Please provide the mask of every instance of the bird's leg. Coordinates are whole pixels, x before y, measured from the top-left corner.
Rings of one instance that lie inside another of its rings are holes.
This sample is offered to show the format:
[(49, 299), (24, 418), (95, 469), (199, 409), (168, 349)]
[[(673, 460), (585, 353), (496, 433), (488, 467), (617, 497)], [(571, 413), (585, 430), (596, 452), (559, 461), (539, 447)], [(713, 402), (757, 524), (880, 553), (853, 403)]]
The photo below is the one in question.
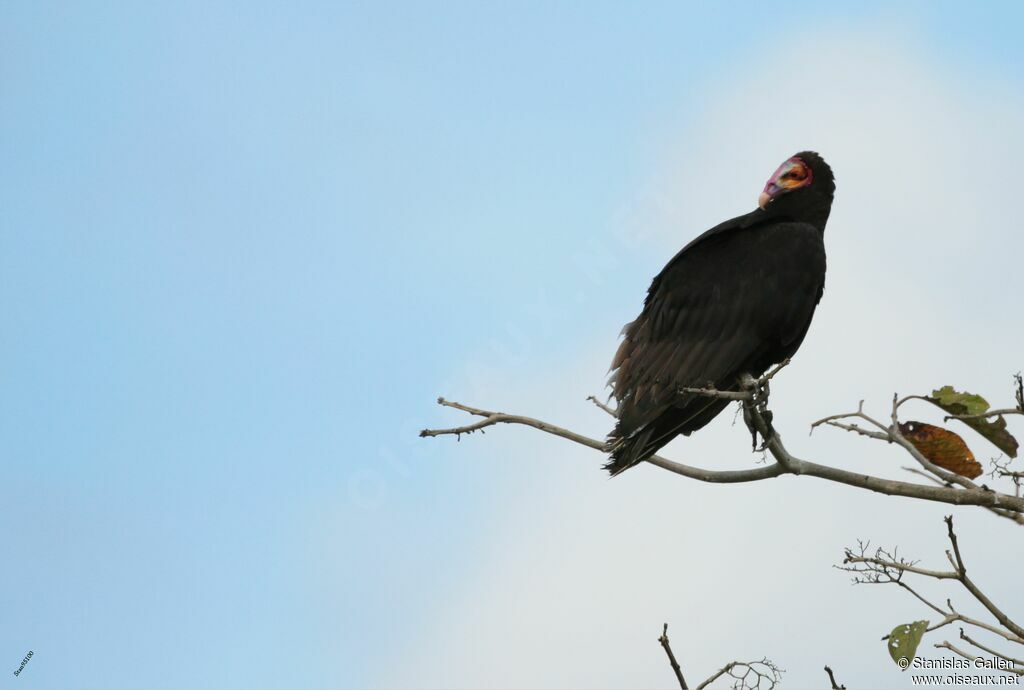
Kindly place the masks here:
[[(765, 450), (769, 441), (774, 437), (775, 432), (772, 426), (772, 413), (767, 406), (770, 393), (769, 378), (756, 379), (749, 374), (745, 373), (740, 376), (740, 384), (743, 389), (751, 394), (751, 398), (743, 403), (743, 410), (744, 420), (752, 436), (752, 448), (755, 452)], [(759, 430), (756, 421), (755, 412), (765, 424), (767, 436)], [(758, 448), (758, 435), (762, 436), (763, 444)]]
[(752, 410), (756, 396), (757, 381), (748, 373), (743, 373), (739, 378), (740, 387), (745, 391), (753, 394), (753, 399), (741, 402), (743, 413), (743, 418), (746, 425), (751, 434), (752, 440), (752, 450), (756, 452), (757, 446), (758, 432), (756, 426)]
[(742, 403), (743, 419), (752, 437), (752, 452), (756, 452), (757, 448), (757, 442), (758, 434), (754, 425), (754, 421), (748, 403)]

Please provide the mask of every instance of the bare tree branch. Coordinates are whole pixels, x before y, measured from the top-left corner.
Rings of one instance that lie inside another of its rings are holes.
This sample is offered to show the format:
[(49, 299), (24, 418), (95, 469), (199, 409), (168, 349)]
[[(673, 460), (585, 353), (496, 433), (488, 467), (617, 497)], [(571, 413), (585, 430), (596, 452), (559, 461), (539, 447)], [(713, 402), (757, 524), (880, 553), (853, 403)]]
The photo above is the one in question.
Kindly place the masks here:
[[(857, 411), (829, 416), (814, 422), (811, 426), (812, 430), (822, 424), (853, 432), (871, 438), (897, 444), (907, 451), (922, 467), (926, 472), (940, 479), (944, 485), (958, 485), (968, 489), (976, 489), (980, 487), (965, 477), (935, 465), (926, 457), (908, 440), (902, 434), (898, 418), (898, 410), (905, 403), (912, 400), (929, 400), (923, 396), (912, 395), (901, 398), (894, 396), (890, 416), (891, 424), (886, 425), (863, 412), (863, 401), (860, 401)], [(839, 421), (852, 418), (860, 419), (875, 427), (879, 431), (873, 431), (854, 424), (850, 424)], [(1010, 516), (1000, 513), (1003, 518)]]
[(689, 690), (680, 667), (671, 648), (667, 633), (667, 623), (664, 623), (662, 635), (657, 639), (667, 654), (670, 664), (675, 674), (681, 690)]
[[(1001, 508), (985, 507), (985, 509), (1000, 517), (1007, 519), (1019, 525), (1024, 525), (1024, 514)], [(934, 476), (920, 469), (904, 466), (901, 468), (908, 472), (921, 476), (935, 484), (942, 486), (949, 487), (949, 484)], [(1014, 479), (1016, 487), (1015, 495), (1021, 497), (1020, 486)]]
[(859, 580), (865, 583), (873, 583), (878, 582), (880, 577), (889, 578), (899, 583), (899, 574), (907, 572), (937, 579), (958, 579), (958, 573), (954, 571), (942, 571), (932, 570), (916, 567), (916, 561), (907, 561), (899, 558), (880, 548), (875, 551), (875, 556), (856, 555), (848, 548), (845, 553), (843, 564), (862, 564), (869, 567), (861, 568), (838, 567), (842, 570), (855, 573), (871, 573), (873, 577), (871, 580)]
[[(952, 515), (945, 518), (951, 548), (945, 552), (952, 570), (937, 570), (918, 567), (917, 562), (900, 556), (896, 550), (890, 551), (880, 548), (869, 554), (867, 542), (859, 541), (857, 550), (846, 548), (842, 565), (835, 567), (853, 574), (854, 584), (894, 584), (904, 589), (926, 606), (942, 617), (939, 621), (927, 627), (925, 634), (958, 622), (995, 634), (1009, 642), (1024, 646), (1024, 630), (990, 600), (968, 576), (958, 537), (954, 529)], [(995, 618), (999, 625), (966, 616), (955, 609), (951, 600), (947, 598), (945, 609), (930, 601), (904, 581), (904, 575), (914, 575), (940, 581), (957, 581)], [(960, 638), (975, 648), (1007, 662), (1005, 670), (1024, 676), (1024, 662), (1008, 654), (985, 645), (973, 639), (960, 627)], [(974, 660), (975, 655), (945, 640), (934, 647), (946, 649), (968, 660)], [(891, 635), (886, 635), (883, 640), (889, 639)]]
[(1016, 408), (1002, 408), (974, 414), (952, 415), (944, 415), (944, 421), (952, 420), (969, 420), (986, 418), (995, 416), (1014, 415), (1023, 415), (1024, 411)]
[(592, 395), (587, 397), (587, 400), (593, 402), (593, 404), (611, 416), (617, 418), (618, 415), (616, 410), (607, 405), (602, 403), (596, 396)]
[[(930, 481), (946, 488), (952, 488), (955, 484), (967, 489), (983, 488), (966, 478), (936, 465), (929, 460), (910, 442), (903, 436), (898, 419), (898, 409), (905, 403), (912, 400), (931, 400), (923, 396), (911, 395), (900, 399), (894, 395), (890, 416), (892, 424), (886, 425), (865, 413), (863, 409), (864, 401), (860, 401), (857, 411), (828, 416), (815, 422), (810, 426), (812, 431), (820, 425), (825, 425), (856, 433), (870, 438), (900, 445), (906, 451), (921, 465), (922, 469), (903, 467), (907, 471), (922, 476)], [(1024, 526), (1024, 515), (1017, 510), (991, 506), (985, 506), (990, 512)], [(1014, 496), (1020, 497), (1022, 492), (1019, 480), (1007, 472), (1000, 472), (998, 467), (992, 474), (999, 472), (999, 476), (1010, 478), (1015, 484)], [(875, 431), (857, 425), (840, 421), (852, 418), (862, 420), (879, 430)]]
[(960, 638), (966, 641), (973, 646), (995, 657), (997, 657), (1014, 665), (1009, 670), (1018, 675), (1024, 675), (1024, 661), (1008, 656), (1003, 653), (993, 649), (976, 641), (966, 634), (962, 626), (959, 631)]
[[(892, 442), (889, 432), (889, 428), (863, 411), (864, 400), (860, 400), (857, 411), (850, 413), (844, 413), (827, 416), (811, 424), (811, 431), (823, 424), (858, 433), (876, 439)], [(864, 420), (881, 431), (872, 432), (854, 424), (847, 425), (838, 421), (842, 419), (857, 418)]]
[[(438, 397), (438, 404), (467, 412), (472, 415), (484, 417), (484, 420), (470, 425), (448, 429), (424, 430), (419, 433), (421, 437), (468, 434), (500, 423), (525, 425), (603, 452), (605, 448), (605, 443), (543, 421), (528, 417), (478, 409)], [(687, 477), (710, 483), (738, 483), (754, 481), (775, 477), (784, 473), (783, 468), (773, 465), (746, 470), (713, 471), (682, 464), (656, 455), (648, 459), (650, 463), (667, 470)]]
[(694, 394), (705, 397), (716, 398), (734, 401), (747, 401), (751, 399), (751, 393), (744, 391), (737, 391), (721, 390), (713, 388), (687, 387), (682, 387), (677, 390), (682, 393)]
[(791, 358), (786, 358), (772, 368), (758, 380), (759, 384), (762, 385), (775, 377), (781, 370), (790, 365), (791, 361)]
[[(750, 405), (751, 417), (759, 432), (768, 439), (766, 447), (776, 460), (776, 464), (745, 470), (730, 470), (716, 471), (682, 464), (657, 455), (647, 460), (652, 464), (677, 474), (708, 483), (738, 483), (764, 480), (787, 474), (811, 476), (891, 496), (900, 496), (955, 505), (971, 505), (1000, 508), (1017, 513), (1024, 513), (1024, 498), (1001, 493), (979, 487), (957, 489), (944, 486), (930, 486), (896, 480), (885, 479), (858, 472), (853, 472), (800, 459), (790, 454), (783, 444), (780, 435), (772, 430), (761, 411)], [(545, 432), (603, 452), (606, 445), (602, 442), (535, 418), (479, 409), (439, 397), (438, 403), (485, 419), (470, 425), (447, 429), (426, 429), (420, 432), (420, 437), (469, 434), (497, 424), (517, 424), (532, 427)]]
[[(1024, 474), (994, 462), (992, 476), (1013, 481), (1014, 494), (995, 491), (933, 463), (903, 435), (898, 416), (902, 405), (923, 396), (893, 396), (888, 424), (865, 414), (862, 400), (855, 412), (828, 416), (813, 423), (810, 429), (825, 425), (901, 446), (920, 466), (902, 468), (927, 480), (927, 484), (891, 480), (804, 460), (791, 454), (772, 425), (772, 415), (767, 405), (770, 379), (788, 364), (787, 360), (760, 378), (743, 377), (737, 390), (719, 390), (713, 386), (679, 389), (685, 393), (740, 402), (746, 423), (752, 434), (755, 449), (769, 452), (775, 463), (743, 470), (711, 470), (684, 464), (656, 455), (646, 461), (665, 470), (707, 483), (739, 483), (765, 480), (785, 475), (806, 475), (883, 494), (950, 504), (979, 506), (1019, 524), (1024, 524)], [(840, 569), (852, 573), (856, 584), (896, 584), (942, 618), (925, 629), (926, 634), (958, 622), (999, 636), (1006, 641), (1024, 646), (1024, 629), (1004, 612), (969, 578), (951, 516), (945, 517), (951, 549), (945, 552), (952, 570), (938, 570), (920, 567), (916, 562), (879, 548), (869, 555), (867, 543), (861, 543), (858, 553), (848, 548)], [(481, 418), (468, 425), (445, 429), (423, 429), (421, 437), (470, 434), (501, 424), (525, 425), (605, 453), (609, 450), (606, 443), (533, 417), (486, 410), (439, 398), (438, 404)], [(932, 602), (904, 580), (905, 574), (944, 581), (955, 580), (994, 618), (998, 625), (961, 614), (947, 598), (945, 608)], [(731, 661), (698, 685), (696, 690), (703, 690), (724, 675), (733, 679), (736, 690), (774, 690), (783, 672), (768, 659), (751, 662)], [(1006, 670), (1024, 676), (1024, 662), (972, 639), (961, 626), (960, 638), (972, 647), (1010, 664)], [(994, 410), (978, 415), (948, 415), (946, 419), (969, 419), (1008, 414), (1024, 414), (1024, 384), (1019, 373), (1016, 377), (1018, 408)], [(682, 690), (689, 690), (667, 636), (667, 622), (659, 639)], [(933, 645), (973, 661), (977, 656), (946, 641)], [(591, 395), (587, 399), (614, 418), (618, 411)], [(824, 666), (833, 690), (843, 690), (830, 667)], [(758, 449), (758, 438), (764, 440)]]
[[(857, 552), (849, 548), (845, 550), (843, 563), (835, 568), (852, 573), (854, 584), (895, 584), (904, 589), (928, 607), (943, 617), (941, 621), (929, 627), (926, 633), (956, 622), (968, 624), (998, 635), (1011, 642), (1024, 645), (1024, 637), (1003, 622), (999, 621), (1004, 627), (1000, 628), (985, 622), (959, 613), (948, 598), (944, 609), (924, 597), (904, 581), (903, 576), (907, 573), (939, 580), (956, 580), (963, 584), (963, 578), (967, 576), (959, 570), (955, 555), (949, 554), (955, 570), (945, 571), (926, 569), (917, 566), (917, 562), (900, 557), (897, 553), (877, 548), (873, 555), (868, 555), (868, 545), (861, 541)], [(964, 585), (973, 596), (977, 597), (972, 590)], [(972, 581), (971, 586), (980, 593)], [(882, 639), (889, 639), (887, 634)]]
[[(726, 675), (734, 679), (733, 690), (773, 690), (781, 679), (781, 674), (785, 672), (765, 657), (758, 661), (745, 662), (733, 661), (727, 664), (698, 685), (696, 690), (702, 690), (719, 678)], [(664, 622), (662, 633), (658, 640), (666, 653), (681, 690), (689, 690), (678, 662), (671, 647), (667, 632), (668, 624)]]
[(823, 423), (833, 427), (852, 432), (877, 440), (890, 441), (889, 436), (885, 433), (869, 430), (855, 424), (849, 424), (841, 422), (836, 419), (829, 419), (825, 419), (812, 425), (812, 430), (818, 423)]
[(1008, 460), (1003, 460), (996, 458), (991, 461), (992, 469), (989, 473), (990, 476), (1010, 479), (1013, 483), (1015, 487), (1015, 495), (1021, 495), (1022, 482), (1024, 482), (1024, 472), (1016, 471), (1010, 469)]
[(959, 581), (996, 619), (1001, 625), (1019, 638), (1024, 639), (1024, 629), (1009, 617), (987, 597), (967, 575), (967, 570), (962, 558), (959, 548), (958, 540), (953, 527), (953, 517), (948, 515), (945, 519), (948, 530), (948, 536), (952, 545)]
[(721, 676), (727, 675), (735, 680), (732, 687), (736, 690), (774, 690), (780, 681), (783, 670), (766, 658), (759, 661), (745, 662), (734, 661), (727, 664), (697, 686), (696, 690), (703, 690)]
[(827, 674), (829, 678), (832, 690), (846, 690), (846, 686), (838, 683), (832, 670), (827, 664), (824, 668), (824, 670)]
[(978, 658), (978, 657), (954, 646), (948, 640), (934, 645), (935, 648), (942, 648), (947, 649), (964, 658), (972, 662)]

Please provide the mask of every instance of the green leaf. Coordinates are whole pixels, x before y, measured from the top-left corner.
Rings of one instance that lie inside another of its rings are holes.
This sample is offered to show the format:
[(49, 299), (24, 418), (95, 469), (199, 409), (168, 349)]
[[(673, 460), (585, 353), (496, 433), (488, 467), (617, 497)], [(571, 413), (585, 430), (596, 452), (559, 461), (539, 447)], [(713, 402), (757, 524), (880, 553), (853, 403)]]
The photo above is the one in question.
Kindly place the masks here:
[(888, 650), (892, 659), (901, 669), (906, 670), (914, 659), (917, 650), (928, 624), (928, 620), (920, 620), (912, 623), (899, 625), (893, 629), (888, 640)]
[[(951, 415), (972, 415), (981, 414), (989, 410), (989, 404), (982, 396), (964, 392), (959, 392), (947, 385), (932, 392), (931, 396), (925, 398)], [(958, 420), (975, 430), (1011, 458), (1017, 456), (1018, 442), (1006, 429), (1007, 425), (1006, 421), (1001, 415), (993, 418), (962, 419)]]
[[(949, 410), (951, 414), (980, 414), (986, 412), (990, 406), (986, 399), (979, 395), (956, 391), (952, 386), (948, 385), (932, 392), (933, 401), (944, 409)], [(953, 407), (961, 411), (952, 412)]]

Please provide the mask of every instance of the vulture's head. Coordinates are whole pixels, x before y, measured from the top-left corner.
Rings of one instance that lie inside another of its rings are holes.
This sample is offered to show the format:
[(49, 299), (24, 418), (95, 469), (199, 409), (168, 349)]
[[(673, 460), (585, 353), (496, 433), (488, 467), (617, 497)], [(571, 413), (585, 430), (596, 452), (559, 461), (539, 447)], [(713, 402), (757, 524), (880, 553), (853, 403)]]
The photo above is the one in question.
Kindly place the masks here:
[(835, 190), (834, 178), (831, 168), (816, 152), (807, 151), (796, 154), (781, 164), (769, 179), (759, 197), (758, 206), (764, 210), (781, 198), (799, 191), (794, 197), (813, 196), (830, 203)]

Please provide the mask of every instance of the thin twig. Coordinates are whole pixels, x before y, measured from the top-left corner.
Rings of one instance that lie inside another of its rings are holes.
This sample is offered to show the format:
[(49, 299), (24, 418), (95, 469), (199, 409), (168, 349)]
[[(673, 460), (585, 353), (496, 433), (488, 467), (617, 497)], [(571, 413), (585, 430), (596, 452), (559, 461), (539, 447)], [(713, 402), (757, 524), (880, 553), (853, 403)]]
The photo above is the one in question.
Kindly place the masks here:
[(1023, 415), (1024, 411), (1016, 408), (1002, 408), (974, 414), (964, 414), (960, 415), (954, 414), (944, 416), (944, 421), (952, 420), (968, 420), (981, 419), (995, 416), (1012, 415)]
[(790, 365), (791, 361), (791, 358), (787, 358), (773, 367), (765, 374), (760, 377), (757, 381), (760, 386), (774, 378), (781, 370)]
[[(696, 690), (702, 690), (723, 675), (728, 675), (736, 681), (733, 685), (734, 690), (774, 690), (781, 679), (782, 670), (766, 658), (759, 661), (745, 662), (734, 661), (727, 664), (698, 685)], [(761, 688), (762, 680), (767, 687)], [(754, 680), (749, 680), (752, 675)]]
[(975, 598), (980, 603), (992, 614), (1001, 625), (1019, 638), (1024, 638), (1024, 629), (1008, 616), (987, 597), (967, 575), (967, 570), (962, 558), (959, 548), (958, 540), (953, 527), (953, 516), (946, 516), (945, 520), (948, 528), (948, 536), (952, 545), (959, 581)]
[(832, 690), (846, 690), (846, 686), (839, 684), (835, 677), (832, 669), (827, 665), (823, 668), (828, 675), (831, 685)]
[(978, 657), (958, 648), (950, 643), (948, 640), (934, 645), (935, 648), (942, 648), (947, 649), (964, 658), (972, 662), (978, 658)]
[(596, 396), (592, 395), (587, 397), (587, 400), (592, 402), (596, 406), (608, 414), (613, 417), (618, 417), (617, 411), (609, 406), (603, 403), (596, 397)]
[[(951, 515), (945, 518), (951, 548), (945, 552), (953, 571), (922, 568), (913, 561), (899, 555), (898, 549), (888, 551), (878, 548), (869, 556), (869, 543), (859, 540), (856, 553), (851, 547), (846, 549), (842, 565), (834, 567), (854, 574), (854, 584), (894, 584), (904, 589), (926, 606), (941, 616), (941, 620), (925, 628), (925, 634), (958, 622), (995, 634), (1012, 643), (1024, 646), (1024, 631), (988, 598), (969, 577)], [(947, 598), (945, 609), (929, 600), (903, 580), (907, 574), (947, 581), (956, 580), (999, 622), (998, 626), (961, 614)], [(1024, 675), (1024, 662), (1008, 654), (1000, 652), (974, 640), (960, 627), (960, 637), (976, 648), (1005, 660), (1018, 675)], [(947, 649), (967, 659), (975, 658), (970, 652), (956, 647), (947, 640), (934, 646)], [(891, 635), (886, 635), (883, 640), (889, 639)]]
[(721, 390), (711, 387), (699, 388), (701, 387), (681, 387), (677, 390), (682, 393), (692, 394), (704, 397), (716, 398), (734, 401), (745, 401), (750, 400), (752, 396), (749, 392), (741, 391), (742, 392), (735, 391)]
[(1008, 632), (983, 621), (978, 620), (957, 612), (946, 614), (940, 622), (928, 628), (925, 632), (928, 632), (959, 622), (979, 628), (999, 636), (1013, 643), (1024, 645), (1024, 639), (1019, 638)]
[[(887, 433), (873, 431), (866, 429), (855, 424), (848, 424), (835, 420), (823, 420), (823, 424), (862, 435), (873, 439), (891, 442), (891, 439)], [(817, 424), (812, 425), (812, 430)]]
[[(871, 557), (853, 556), (848, 550), (847, 555), (844, 559), (844, 564), (865, 564), (876, 565), (884, 569), (891, 569), (895, 571), (907, 572), (937, 579), (959, 579), (957, 573), (952, 571), (939, 571), (919, 568), (908, 563), (902, 563), (875, 557)], [(841, 568), (853, 572), (862, 572), (855, 569)]]
[[(1019, 525), (1024, 525), (1024, 513), (1018, 513), (1011, 510), (986, 506), (985, 509), (998, 516), (1009, 520)], [(934, 476), (918, 468), (904, 466), (900, 469), (921, 476), (935, 484), (946, 487), (950, 487), (949, 484)], [(1019, 496), (1021, 495), (1018, 490), (1014, 495)]]
[(657, 639), (667, 654), (670, 664), (675, 674), (681, 690), (689, 690), (680, 667), (671, 648), (667, 632), (667, 623), (664, 623), (662, 635)]
[(756, 394), (754, 389), (762, 388), (784, 368), (790, 364), (791, 359), (785, 359), (759, 378), (750, 380), (743, 391), (724, 390), (716, 388), (710, 383), (705, 387), (679, 387), (679, 392), (714, 398), (736, 401), (744, 401), (748, 402), (754, 400)]
[[(999, 636), (1008, 641), (1020, 645), (1024, 645), (1024, 640), (1015, 636), (1007, 631), (980, 620), (969, 617), (954, 610), (949, 613), (939, 611), (944, 617), (938, 622), (926, 628), (925, 632), (931, 632), (958, 622), (967, 625), (973, 626)], [(889, 633), (881, 638), (882, 641), (887, 640), (892, 636)], [(938, 608), (929, 602), (925, 602), (933, 609)], [(918, 599), (922, 598), (918, 595)]]
[(1011, 657), (978, 642), (967, 635), (963, 628), (960, 628), (960, 638), (977, 648), (995, 657), (997, 657), (1013, 665), (1015, 667), (1004, 670), (1009, 670), (1018, 675), (1024, 675), (1024, 661)]
[[(831, 415), (821, 419), (811, 424), (811, 430), (822, 424), (837, 426), (846, 429), (846, 426), (841, 426), (835, 423), (839, 420), (851, 418), (859, 418), (869, 423), (881, 431), (880, 435), (871, 435), (875, 438), (880, 438), (881, 440), (892, 441), (889, 435), (889, 427), (863, 412), (864, 401), (860, 400), (858, 405), (858, 409), (854, 412)], [(859, 426), (855, 429), (860, 433), (865, 432)], [(870, 435), (866, 433), (863, 435)]]

